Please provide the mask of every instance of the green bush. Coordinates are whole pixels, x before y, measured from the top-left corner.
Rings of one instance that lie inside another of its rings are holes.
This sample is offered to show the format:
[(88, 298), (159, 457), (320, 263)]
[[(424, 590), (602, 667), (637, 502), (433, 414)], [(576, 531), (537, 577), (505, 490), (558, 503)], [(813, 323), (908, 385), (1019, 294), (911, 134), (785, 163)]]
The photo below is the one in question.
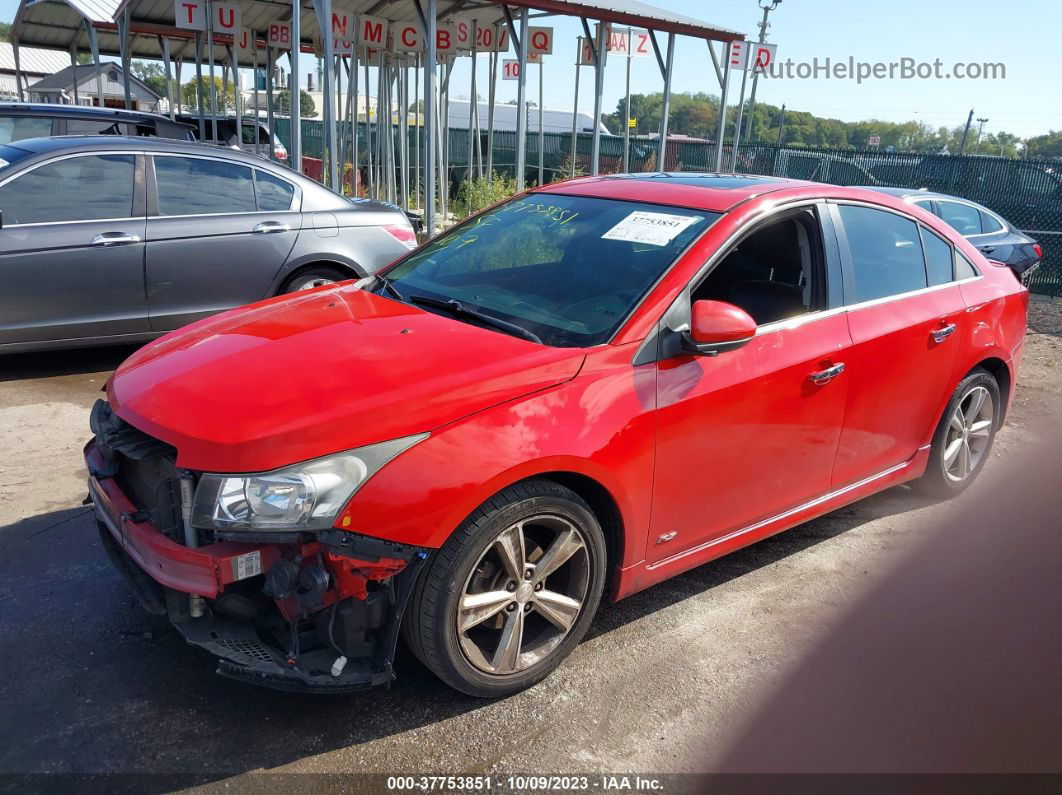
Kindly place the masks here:
[(453, 210), (455, 214), (461, 217), (466, 217), (487, 207), (497, 203), (517, 193), (516, 179), (494, 172), (490, 178), (477, 176), (463, 182), (458, 194)]

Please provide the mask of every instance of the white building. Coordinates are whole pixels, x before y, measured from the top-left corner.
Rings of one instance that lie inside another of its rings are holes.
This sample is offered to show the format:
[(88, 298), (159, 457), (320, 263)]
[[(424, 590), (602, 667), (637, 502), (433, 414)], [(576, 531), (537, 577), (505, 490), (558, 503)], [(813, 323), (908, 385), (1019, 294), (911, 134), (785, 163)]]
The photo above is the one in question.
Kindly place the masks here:
[[(19, 52), (21, 69), (23, 74), (23, 86), (31, 85), (45, 77), (67, 68), (69, 64), (69, 55), (63, 51), (24, 47), (20, 47)], [(18, 94), (13, 46), (8, 42), (0, 42), (0, 100), (9, 101), (18, 101)]]
[[(106, 107), (125, 108), (125, 81), (128, 79), (133, 110), (154, 111), (159, 110), (160, 96), (142, 81), (131, 74), (127, 79), (118, 63), (105, 62), (100, 65), (104, 103)], [(30, 86), (28, 99), (33, 102), (64, 104), (75, 104), (75, 68), (68, 65), (64, 69), (38, 80)], [(91, 64), (76, 66), (77, 105), (99, 105), (97, 85), (97, 75), (95, 67)], [(20, 57), (25, 50), (20, 47)]]

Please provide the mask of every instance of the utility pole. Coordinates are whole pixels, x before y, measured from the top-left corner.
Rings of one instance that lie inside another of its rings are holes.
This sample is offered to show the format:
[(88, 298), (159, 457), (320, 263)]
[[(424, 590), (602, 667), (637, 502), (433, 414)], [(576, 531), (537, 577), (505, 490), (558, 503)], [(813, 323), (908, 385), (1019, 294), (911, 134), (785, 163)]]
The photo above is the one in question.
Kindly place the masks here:
[(784, 130), (784, 125), (786, 106), (784, 103), (781, 107), (778, 129), (776, 144), (776, 147), (781, 147), (782, 145)]
[(984, 125), (990, 119), (986, 118), (980, 117), (977, 120), (979, 124), (978, 132), (977, 137), (974, 148), (974, 153), (977, 153), (979, 150), (980, 138), (981, 140)]
[(964, 152), (970, 129), (974, 116), (974, 109), (971, 109), (969, 113), (962, 137), (958, 154), (960, 155), (964, 154)]
[[(759, 4), (763, 11), (763, 17), (761, 23), (759, 23), (760, 31), (758, 43), (763, 43), (766, 41), (767, 31), (770, 26), (768, 19), (769, 13), (775, 9), (780, 4), (781, 0), (759, 0)], [(745, 140), (751, 143), (751, 136), (753, 124), (753, 112), (756, 101), (756, 94), (759, 74), (759, 70), (756, 70), (753, 75), (753, 80), (749, 103), (747, 127), (744, 136)]]

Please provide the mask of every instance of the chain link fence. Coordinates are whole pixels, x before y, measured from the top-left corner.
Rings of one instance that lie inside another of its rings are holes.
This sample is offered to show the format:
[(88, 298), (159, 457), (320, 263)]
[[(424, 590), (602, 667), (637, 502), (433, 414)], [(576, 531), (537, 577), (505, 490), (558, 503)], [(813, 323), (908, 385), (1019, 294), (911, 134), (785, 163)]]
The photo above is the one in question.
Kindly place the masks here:
[[(966, 198), (988, 207), (1040, 242), (1044, 250), (1044, 262), (1030, 280), (1030, 291), (1062, 297), (1062, 163), (1049, 160), (1014, 159), (981, 155), (925, 155), (916, 153), (842, 149), (780, 147), (764, 144), (743, 144), (735, 155), (731, 146), (724, 146), (722, 165), (724, 171), (812, 180), (841, 185), (871, 185), (930, 190)], [(570, 133), (547, 133), (541, 136), (533, 128), (527, 132), (525, 178), (528, 185), (538, 184), (540, 159), (543, 183), (590, 172), (592, 134), (578, 133), (574, 148)], [(663, 164), (658, 163), (656, 140), (634, 136), (629, 142), (628, 171), (714, 172), (715, 150), (712, 142), (701, 140), (670, 140)], [(450, 129), (447, 162), (451, 197), (455, 196), (469, 173), (469, 130)], [(492, 170), (514, 177), (517, 135), (512, 131), (495, 131), (490, 161)], [(619, 135), (600, 137), (600, 172), (619, 173), (623, 168), (624, 141)], [(320, 159), (324, 147), (321, 121), (302, 120), (303, 155)], [(473, 145), (472, 174), (487, 170), (487, 133), (482, 130), (478, 148)], [(366, 161), (367, 124), (359, 123), (359, 166), (364, 169)], [(277, 134), (285, 144), (290, 144), (290, 119), (278, 118)], [(340, 131), (341, 139), (349, 141), (349, 132)], [(411, 149), (414, 130), (410, 128)]]

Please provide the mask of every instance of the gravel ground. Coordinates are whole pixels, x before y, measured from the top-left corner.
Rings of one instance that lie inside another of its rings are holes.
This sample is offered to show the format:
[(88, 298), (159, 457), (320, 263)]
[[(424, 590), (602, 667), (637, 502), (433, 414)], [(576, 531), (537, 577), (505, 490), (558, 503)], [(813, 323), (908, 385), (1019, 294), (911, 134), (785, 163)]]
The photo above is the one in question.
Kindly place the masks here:
[[(400, 679), (392, 689), (336, 698), (295, 696), (250, 688), (215, 676), (209, 656), (183, 643), (165, 623), (146, 617), (103, 556), (90, 512), (80, 504), (86, 490), (79, 450), (87, 436), (87, 412), (109, 372), (130, 350), (111, 349), (5, 358), (0, 373), (0, 637), (4, 638), (0, 695), (8, 719), (0, 722), (0, 772), (151, 772), (185, 774), (187, 783), (218, 782), (257, 771), (493, 773), (711, 770), (750, 713), (847, 608), (982, 484), (951, 504), (927, 504), (902, 486), (862, 501), (601, 610), (588, 638), (554, 676), (532, 690), (497, 703), (466, 698), (441, 685), (405, 653), (397, 661)], [(1030, 331), (1015, 404), (983, 477), (1001, 483), (1046, 425), (1062, 425), (1062, 302), (1037, 300), (1031, 306)]]

